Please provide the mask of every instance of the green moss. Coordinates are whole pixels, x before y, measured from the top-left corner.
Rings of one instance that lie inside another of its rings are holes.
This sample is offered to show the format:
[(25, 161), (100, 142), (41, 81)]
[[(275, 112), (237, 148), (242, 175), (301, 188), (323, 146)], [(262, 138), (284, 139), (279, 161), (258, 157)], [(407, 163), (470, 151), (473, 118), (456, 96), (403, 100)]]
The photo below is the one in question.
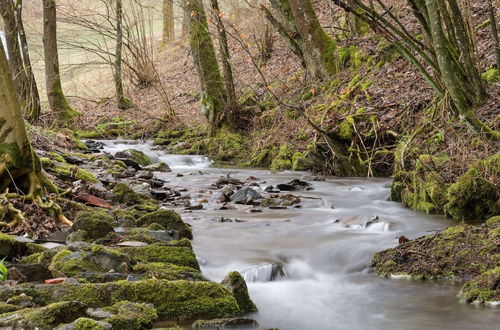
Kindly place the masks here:
[(272, 156), (271, 151), (267, 149), (265, 149), (257, 151), (257, 153), (253, 155), (250, 161), (250, 166), (260, 168), (265, 168), (270, 166), (272, 162)]
[(453, 238), (457, 235), (459, 235), (464, 232), (465, 229), (464, 226), (452, 226), (443, 231), (442, 234), (444, 238)]
[(97, 183), (99, 182), (91, 172), (87, 170), (65, 163), (58, 163), (53, 167), (53, 171), (54, 171), (56, 175), (61, 175), (74, 178), (80, 180)]
[(339, 126), (338, 133), (339, 137), (343, 139), (348, 141), (352, 140), (354, 132), (353, 127), (353, 126), (355, 122), (353, 117), (352, 116), (348, 116), (342, 122)]
[(459, 294), (459, 297), (461, 301), (468, 303), (476, 302), (481, 303), (492, 302), (496, 302), (500, 301), (500, 288), (498, 284), (500, 280), (500, 266), (495, 268), (487, 271), (482, 274), (463, 286)]
[(500, 204), (498, 196), (498, 189), (490, 178), (496, 177), (500, 177), (500, 153), (489, 158), (473, 163), (468, 169), (466, 173), (459, 177), (455, 183), (451, 185), (448, 191), (448, 202), (444, 207), (447, 214), (456, 219), (469, 218), (483, 218), (500, 213)]
[(83, 252), (73, 252), (69, 250), (62, 250), (56, 254), (53, 258), (49, 268), (55, 275), (62, 275), (70, 277), (78, 275), (80, 273), (87, 271), (101, 271), (100, 267), (90, 261), (86, 260), (86, 254)]
[(139, 194), (130, 188), (127, 184), (123, 183), (119, 183), (114, 187), (113, 191), (114, 197), (114, 201), (127, 204), (132, 205), (137, 209), (144, 210), (152, 212), (158, 210), (158, 205), (156, 201), (149, 196)]
[(482, 74), (482, 78), (487, 81), (488, 84), (491, 84), (500, 82), (500, 73), (498, 69), (494, 68), (491, 68)]
[(294, 154), (294, 152), (291, 146), (287, 144), (286, 144), (282, 146), (281, 146), (279, 150), (278, 154), (273, 160), (271, 164), (271, 169), (276, 170), (287, 170), (292, 169), (292, 158)]
[(495, 216), (490, 218), (486, 221), (486, 225), (491, 228), (499, 226), (500, 228), (500, 216)]
[(50, 158), (46, 157), (39, 157), (40, 162), (43, 169), (46, 169), (52, 166), (52, 162)]
[(0, 302), (0, 314), (8, 313), (19, 310), (20, 308), (20, 307), (15, 305), (6, 303), (4, 302)]
[(104, 309), (117, 315), (106, 319), (103, 321), (109, 323), (114, 327), (112, 328), (127, 330), (139, 330), (151, 328), (153, 323), (158, 317), (157, 313), (153, 305), (142, 303), (135, 303), (127, 301), (121, 301), (111, 306)]
[(247, 313), (256, 312), (257, 308), (249, 296), (247, 286), (243, 278), (240, 273), (235, 271), (228, 274), (222, 282), (222, 284), (231, 291), (237, 302), (240, 309), (243, 313)]
[(88, 318), (81, 317), (76, 320), (73, 325), (74, 325), (74, 330), (104, 330), (105, 328), (96, 321)]
[(181, 266), (185, 266), (200, 270), (199, 265), (195, 255), (190, 248), (167, 245), (167, 244), (157, 243), (142, 247), (133, 247), (121, 248), (120, 250), (137, 260), (147, 262), (156, 262), (169, 263)]
[(140, 262), (134, 266), (133, 265), (133, 270), (135, 273), (148, 275), (158, 279), (175, 280), (204, 280), (204, 279), (199, 270), (190, 267), (174, 265), (174, 264), (159, 262)]
[(191, 228), (187, 224), (183, 222), (181, 216), (173, 210), (160, 210), (155, 212), (147, 214), (143, 216), (137, 220), (137, 226), (147, 226), (155, 223), (163, 226), (168, 230), (175, 230), (183, 237), (191, 239), (193, 238)]
[[(78, 317), (85, 315), (86, 305), (80, 302), (74, 301), (65, 301), (61, 302), (53, 303), (45, 307), (40, 308), (26, 309), (7, 314), (3, 314), (0, 318), (0, 326), (4, 327), (25, 328), (34, 328), (51, 329), (61, 324), (70, 323)], [(18, 316), (9, 318), (8, 316), (16, 314)]]
[(19, 242), (15, 239), (9, 235), (0, 232), (0, 258), (6, 258), (10, 260), (12, 258), (22, 256), (28, 252), (28, 248), (27, 244), (23, 242)]

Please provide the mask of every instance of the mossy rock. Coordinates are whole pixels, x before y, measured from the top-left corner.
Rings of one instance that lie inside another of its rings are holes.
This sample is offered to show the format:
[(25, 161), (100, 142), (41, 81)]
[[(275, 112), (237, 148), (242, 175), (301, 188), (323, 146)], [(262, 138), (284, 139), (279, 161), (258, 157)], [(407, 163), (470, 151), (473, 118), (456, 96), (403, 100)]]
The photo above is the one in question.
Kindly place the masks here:
[(270, 167), (274, 170), (288, 170), (292, 169), (292, 158), (294, 154), (293, 150), (291, 146), (287, 144), (286, 144), (282, 146), (281, 146), (277, 155), (273, 160)]
[(489, 216), (500, 214), (500, 201), (498, 187), (492, 182), (491, 178), (496, 178), (500, 177), (500, 153), (486, 159), (475, 162), (468, 169), (466, 173), (459, 177), (455, 183), (451, 185), (448, 191), (448, 202), (444, 207), (446, 214), (456, 219), (483, 219)]
[(174, 281), (152, 279), (139, 281), (121, 281), (106, 283), (85, 283), (81, 284), (73, 283), (50, 285), (37, 285), (33, 287), (24, 286), (10, 287), (0, 286), (0, 299), (22, 293), (37, 294), (37, 301), (44, 303), (67, 301), (80, 301), (91, 307), (107, 307), (122, 301), (151, 304), (155, 307), (159, 317), (168, 320), (182, 320), (205, 319), (224, 318), (240, 316), (241, 312), (235, 299), (231, 293), (220, 284), (202, 281)]
[(143, 195), (136, 192), (125, 183), (119, 183), (114, 187), (113, 192), (114, 195), (113, 200), (116, 202), (123, 203), (129, 205), (134, 205), (134, 209), (144, 210), (152, 212), (157, 210), (158, 208), (157, 202), (149, 196)]
[(120, 248), (119, 250), (129, 255), (130, 257), (139, 261), (148, 262), (155, 262), (170, 263), (176, 265), (190, 267), (199, 270), (199, 265), (195, 255), (191, 248), (185, 247), (173, 246), (169, 244), (156, 243), (142, 247), (128, 247)]
[(114, 231), (112, 224), (115, 220), (113, 216), (104, 211), (96, 210), (89, 211), (83, 211), (78, 214), (75, 222), (70, 231), (76, 231), (80, 230), (85, 231), (87, 236), (92, 239), (96, 239), (104, 237), (109, 233)]
[(245, 281), (239, 272), (234, 271), (228, 274), (221, 283), (224, 286), (230, 290), (235, 298), (241, 311), (245, 313), (257, 312), (257, 308), (251, 299), (248, 293), (248, 289)]
[(301, 152), (295, 152), (292, 158), (292, 170), (297, 171), (305, 171), (309, 170), (312, 166), (312, 164), (308, 158), (307, 159), (307, 155)]
[(153, 323), (158, 317), (157, 313), (153, 305), (142, 303), (137, 303), (126, 301), (122, 301), (103, 309), (116, 315), (106, 319), (104, 319), (104, 322), (110, 323), (114, 329), (129, 330), (135, 330), (150, 329)]
[(75, 330), (105, 330), (110, 329), (112, 328), (111, 324), (83, 317), (80, 317), (71, 324), (65, 327), (62, 327), (58, 330), (64, 330), (68, 329)]
[(87, 182), (98, 183), (99, 181), (90, 171), (80, 168), (76, 166), (65, 163), (58, 163), (49, 170), (58, 177), (67, 178), (72, 178), (76, 180), (81, 180)]
[(10, 327), (22, 329), (52, 329), (61, 324), (70, 323), (77, 318), (85, 315), (85, 311), (87, 307), (84, 303), (77, 301), (64, 301), (62, 302), (57, 302), (41, 308), (31, 308), (0, 315), (0, 327)]
[(76, 276), (81, 273), (88, 272), (106, 272), (110, 271), (125, 272), (131, 267), (130, 260), (128, 256), (115, 250), (96, 245), (90, 247), (89, 251), (76, 251), (76, 252), (66, 249), (62, 250), (56, 254), (53, 258), (49, 268), (55, 276), (59, 276), (63, 275), (68, 276)]
[(158, 224), (162, 226), (167, 230), (175, 230), (180, 234), (182, 238), (193, 239), (191, 228), (187, 224), (183, 222), (180, 215), (174, 211), (170, 210), (160, 210), (155, 212), (147, 214), (143, 216), (137, 220), (137, 226), (147, 226), (153, 224)]
[(140, 165), (143, 166), (147, 166), (152, 164), (152, 162), (150, 158), (143, 152), (138, 150), (132, 149), (127, 149), (116, 153), (115, 157), (118, 158), (124, 158), (131, 159), (135, 161)]
[(133, 266), (134, 273), (142, 274), (159, 279), (174, 280), (205, 280), (200, 271), (196, 269), (190, 267), (174, 265), (175, 264), (160, 262), (140, 262)]
[(5, 313), (9, 313), (20, 309), (22, 308), (18, 306), (13, 304), (2, 302), (0, 302), (0, 315)]

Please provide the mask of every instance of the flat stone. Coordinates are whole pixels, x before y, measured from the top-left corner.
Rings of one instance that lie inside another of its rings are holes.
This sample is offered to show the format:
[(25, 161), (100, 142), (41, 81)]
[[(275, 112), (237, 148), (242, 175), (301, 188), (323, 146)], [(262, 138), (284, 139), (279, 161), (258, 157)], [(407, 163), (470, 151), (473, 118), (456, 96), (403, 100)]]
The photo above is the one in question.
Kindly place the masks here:
[(143, 242), (135, 241), (123, 241), (125, 242), (118, 243), (117, 246), (122, 247), (140, 247), (147, 246), (148, 244)]

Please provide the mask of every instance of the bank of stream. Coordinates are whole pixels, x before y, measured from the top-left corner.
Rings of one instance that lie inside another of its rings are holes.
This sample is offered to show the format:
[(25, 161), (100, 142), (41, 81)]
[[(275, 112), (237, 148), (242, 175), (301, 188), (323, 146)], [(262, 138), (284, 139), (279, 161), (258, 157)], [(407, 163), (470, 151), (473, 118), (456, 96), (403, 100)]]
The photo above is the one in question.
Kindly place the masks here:
[[(389, 201), (391, 179), (338, 178), (334, 177), (318, 178), (309, 173), (295, 172), (273, 172), (268, 170), (211, 168), (211, 161), (205, 157), (171, 155), (159, 150), (154, 150), (150, 144), (127, 141), (105, 141), (104, 150), (112, 154), (128, 148), (140, 149), (155, 161), (165, 162), (173, 171), (169, 173), (155, 173), (158, 179), (165, 180), (170, 188), (186, 191), (190, 196), (190, 205), (202, 205), (188, 210), (181, 208), (176, 209), (193, 229), (194, 238), (192, 242), (204, 276), (214, 281), (220, 281), (229, 271), (238, 270), (247, 280), (251, 297), (260, 311), (249, 316), (259, 321), (261, 328), (303, 329), (495, 329), (500, 317), (498, 309), (461, 304), (456, 299), (459, 283), (414, 281), (402, 279), (381, 279), (371, 273), (369, 266), (374, 253), (397, 245), (399, 236), (415, 238), (441, 230), (455, 222), (440, 216), (431, 216), (409, 210), (399, 203)], [(249, 179), (257, 190), (272, 192), (272, 188), (295, 179), (307, 181), (311, 188), (292, 193), (300, 198), (300, 203), (286, 207), (258, 207), (247, 205), (224, 206), (217, 200), (218, 196), (213, 185), (221, 177), (230, 177), (244, 181)]]

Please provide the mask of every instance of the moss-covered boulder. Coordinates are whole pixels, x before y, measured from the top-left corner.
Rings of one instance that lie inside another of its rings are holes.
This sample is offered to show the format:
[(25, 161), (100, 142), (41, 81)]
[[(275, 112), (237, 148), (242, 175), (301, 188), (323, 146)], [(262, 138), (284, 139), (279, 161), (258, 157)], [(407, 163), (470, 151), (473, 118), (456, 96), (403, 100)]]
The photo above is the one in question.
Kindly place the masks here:
[(115, 157), (121, 159), (119, 158), (131, 159), (133, 160), (142, 166), (147, 166), (152, 164), (151, 159), (143, 152), (138, 150), (132, 149), (126, 149), (115, 154)]
[(159, 317), (163, 319), (178, 320), (209, 319), (235, 317), (240, 316), (241, 312), (235, 299), (229, 291), (218, 283), (199, 281), (174, 281), (151, 279), (139, 281), (122, 281), (107, 283), (71, 283), (52, 285), (20, 286), (14, 287), (0, 286), (0, 301), (5, 301), (9, 297), (23, 293), (33, 296), (37, 303), (45, 304), (53, 302), (78, 301), (85, 303), (90, 307), (107, 307), (123, 301), (152, 304), (155, 308)]
[(225, 277), (221, 283), (223, 285), (230, 290), (238, 303), (238, 305), (243, 313), (247, 313), (256, 312), (257, 308), (251, 299), (248, 293), (248, 289), (245, 281), (240, 273), (235, 271), (230, 273)]
[(152, 224), (158, 224), (162, 226), (167, 230), (174, 230), (178, 232), (182, 238), (193, 239), (191, 228), (187, 224), (183, 222), (180, 215), (174, 211), (170, 210), (160, 210), (155, 212), (150, 213), (143, 216), (137, 220), (137, 226), (148, 226)]
[(111, 232), (115, 232), (114, 231), (112, 224), (115, 220), (113, 216), (104, 211), (94, 210), (90, 211), (83, 211), (78, 214), (75, 222), (71, 229), (72, 233), (80, 230), (85, 231), (86, 237), (92, 239), (96, 239), (104, 237)]
[(198, 320), (193, 323), (191, 327), (194, 329), (218, 329), (235, 328), (242, 327), (245, 329), (258, 329), (258, 322), (252, 319), (243, 317), (237, 318), (216, 319), (212, 320)]
[(0, 315), (6, 313), (12, 312), (21, 309), (21, 307), (16, 305), (3, 302), (0, 302)]
[(54, 256), (49, 267), (49, 268), (55, 276), (59, 276), (64, 275), (69, 277), (76, 276), (81, 273), (88, 272), (106, 272), (110, 271), (125, 272), (132, 266), (130, 258), (127, 255), (115, 250), (96, 245), (93, 245), (88, 250), (72, 251), (68, 249), (63, 249)]
[(84, 317), (80, 317), (72, 323), (64, 326), (59, 327), (58, 330), (112, 330), (112, 325), (108, 323), (100, 321), (98, 321), (88, 318)]
[(139, 247), (128, 247), (120, 248), (119, 250), (127, 254), (132, 258), (144, 262), (155, 262), (170, 263), (176, 265), (190, 267), (199, 270), (199, 265), (194, 253), (190, 247), (177, 246), (173, 246), (170, 244), (156, 243), (147, 246)]
[(40, 308), (24, 309), (22, 310), (0, 315), (0, 327), (4, 327), (18, 329), (53, 329), (60, 324), (70, 323), (79, 317), (84, 316), (87, 307), (84, 303), (77, 301), (62, 301)]
[(158, 208), (157, 202), (149, 196), (144, 195), (136, 192), (125, 183), (119, 183), (114, 187), (113, 192), (113, 201), (130, 205), (134, 205), (134, 208), (139, 210), (145, 210), (151, 212), (156, 211)]
[(448, 201), (445, 207), (445, 212), (452, 217), (456, 219), (471, 219), (484, 218), (488, 216), (496, 215), (500, 213), (500, 191), (498, 185), (494, 183), (500, 176), (500, 153), (489, 158), (473, 163), (468, 169), (466, 173), (459, 177), (457, 181), (451, 185), (448, 191)]
[(104, 321), (111, 324), (114, 329), (129, 330), (135, 330), (150, 329), (153, 323), (158, 317), (157, 313), (153, 305), (142, 303), (135, 303), (127, 301), (122, 301), (104, 309), (116, 315), (106, 319)]
[(160, 262), (140, 262), (133, 266), (134, 273), (143, 274), (149, 277), (160, 279), (173, 280), (187, 280), (191, 281), (200, 280), (205, 280), (200, 271), (191, 267), (174, 265), (175, 264)]

